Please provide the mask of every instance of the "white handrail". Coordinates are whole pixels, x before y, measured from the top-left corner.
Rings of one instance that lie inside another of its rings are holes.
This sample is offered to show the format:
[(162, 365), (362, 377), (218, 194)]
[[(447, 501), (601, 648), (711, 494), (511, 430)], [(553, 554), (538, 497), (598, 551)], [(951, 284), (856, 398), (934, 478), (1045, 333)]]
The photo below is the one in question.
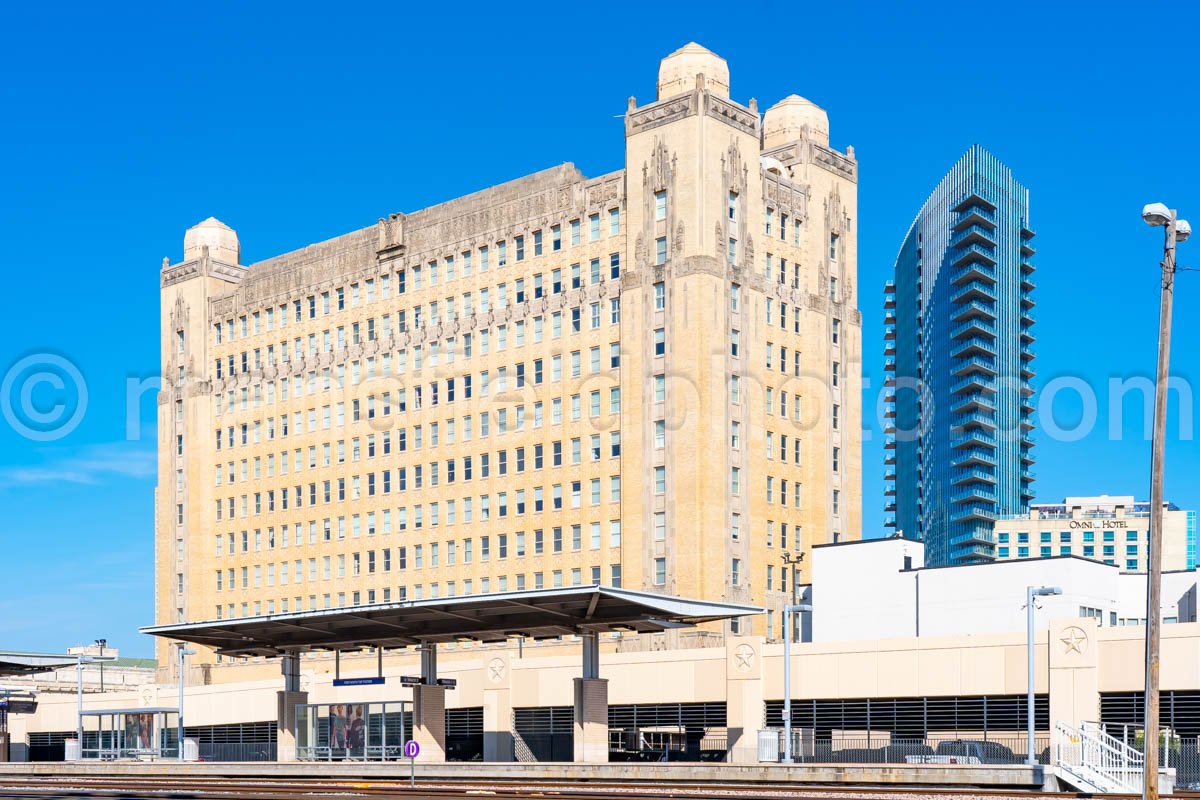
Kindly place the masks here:
[(1139, 790), (1144, 772), (1144, 755), (1120, 740), (1107, 734), (1101, 727), (1093, 723), (1082, 722), (1078, 729), (1061, 722), (1056, 724), (1055, 749), (1056, 756), (1055, 761), (1060, 768), (1100, 791), (1124, 791), (1135, 792)]

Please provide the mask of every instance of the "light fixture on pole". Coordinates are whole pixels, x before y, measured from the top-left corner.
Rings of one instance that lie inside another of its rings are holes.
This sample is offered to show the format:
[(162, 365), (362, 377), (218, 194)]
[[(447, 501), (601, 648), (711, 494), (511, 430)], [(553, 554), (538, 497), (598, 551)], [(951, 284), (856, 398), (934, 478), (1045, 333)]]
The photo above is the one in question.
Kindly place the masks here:
[(1058, 587), (1040, 587), (1028, 586), (1027, 591), (1027, 752), (1026, 763), (1031, 766), (1038, 764), (1035, 752), (1035, 666), (1034, 651), (1035, 597), (1062, 595), (1062, 589)]
[[(95, 640), (95, 644), (99, 647), (99, 656), (105, 656), (104, 650), (107, 645), (107, 638), (100, 638)], [(100, 672), (100, 691), (103, 693), (105, 689), (104, 676), (104, 665), (102, 661), (99, 668)]]
[(177, 720), (178, 732), (177, 736), (178, 758), (181, 761), (185, 760), (183, 707), (184, 701), (184, 660), (186, 656), (195, 655), (197, 651), (186, 647), (185, 643), (177, 641), (178, 655), (178, 697)]
[[(781, 555), (781, 559), (785, 565), (784, 570), (786, 574), (787, 567), (791, 566), (791, 583), (792, 605), (800, 603), (799, 592), (799, 584), (800, 586), (799, 573), (800, 565), (803, 561), (806, 554), (803, 552), (793, 555), (788, 551), (784, 551)], [(781, 580), (786, 581), (786, 575), (781, 575)], [(797, 635), (794, 631), (793, 636)]]
[(1192, 233), (1188, 221), (1177, 219), (1177, 212), (1161, 203), (1152, 203), (1143, 207), (1142, 218), (1151, 227), (1164, 227), (1164, 249), (1161, 264), (1161, 290), (1157, 364), (1152, 445), (1150, 516), (1146, 611), (1144, 734), (1144, 773), (1143, 796), (1147, 800), (1158, 800), (1159, 726), (1159, 693), (1162, 561), (1161, 556), (1164, 492), (1165, 435), (1172, 313), (1173, 303), (1176, 245), (1186, 240)]
[(785, 740), (784, 745), (784, 761), (791, 764), (793, 760), (791, 713), (791, 698), (792, 694), (791, 677), (791, 657), (790, 653), (793, 627), (791, 615), (803, 612), (810, 612), (814, 609), (811, 604), (789, 604), (784, 606), (783, 612), (785, 632), (784, 647), (784, 707), (783, 711)]
[(97, 656), (85, 655), (82, 651), (76, 652), (77, 690), (77, 745), (79, 749), (79, 758), (82, 759), (83, 755), (83, 664), (102, 663), (116, 660), (114, 656)]

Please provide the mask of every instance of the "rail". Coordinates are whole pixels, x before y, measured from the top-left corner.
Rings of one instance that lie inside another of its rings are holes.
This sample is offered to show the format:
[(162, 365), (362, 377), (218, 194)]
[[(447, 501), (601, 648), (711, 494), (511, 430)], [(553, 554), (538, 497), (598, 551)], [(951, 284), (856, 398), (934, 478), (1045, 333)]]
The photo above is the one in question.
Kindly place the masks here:
[(1142, 753), (1118, 739), (1109, 735), (1096, 723), (1082, 722), (1078, 729), (1060, 721), (1055, 727), (1055, 764), (1077, 782), (1081, 784), (1080, 788), (1103, 792), (1135, 792), (1142, 786), (1144, 772), (1144, 757)]

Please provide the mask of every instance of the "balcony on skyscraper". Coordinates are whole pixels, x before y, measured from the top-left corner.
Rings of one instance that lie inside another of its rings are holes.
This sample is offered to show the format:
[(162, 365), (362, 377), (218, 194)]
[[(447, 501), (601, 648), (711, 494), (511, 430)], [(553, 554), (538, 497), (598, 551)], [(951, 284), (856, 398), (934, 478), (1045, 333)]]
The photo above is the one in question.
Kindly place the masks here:
[(980, 447), (961, 450), (951, 458), (951, 466), (958, 468), (963, 468), (976, 466), (995, 467), (997, 463), (995, 455), (992, 450)]
[(957, 214), (968, 215), (975, 214), (989, 221), (995, 222), (997, 207), (994, 203), (975, 192), (972, 192), (957, 203), (952, 210)]
[[(993, 286), (980, 280), (973, 280), (957, 292), (952, 298), (952, 302), (956, 304), (974, 300), (982, 300), (994, 303), (997, 298), (995, 290)], [(990, 283), (994, 284), (994, 280)]]
[(977, 467), (969, 467), (967, 468), (958, 469), (954, 472), (951, 484), (957, 486), (978, 483), (995, 486), (996, 482), (996, 478), (993, 472)]
[(951, 497), (951, 502), (955, 504), (959, 504), (981, 502), (992, 503), (996, 502), (997, 498), (995, 491), (983, 484), (970, 484), (967, 488), (955, 494)]
[(996, 410), (994, 393), (976, 393), (968, 394), (956, 399), (951, 408), (952, 413), (960, 414), (978, 411), (993, 415)]
[(994, 360), (977, 357), (973, 357), (967, 359), (961, 360), (953, 366), (952, 374), (956, 376), (961, 376), (973, 373), (981, 373), (985, 375), (995, 376), (997, 373)]
[(995, 336), (975, 335), (956, 342), (951, 352), (952, 356), (956, 358), (967, 358), (978, 355), (996, 356), (996, 347), (994, 342)]
[(955, 395), (971, 393), (988, 393), (993, 394), (996, 392), (996, 388), (990, 377), (986, 374), (979, 372), (974, 372), (951, 386), (951, 394)]
[(981, 222), (975, 222), (960, 228), (956, 227), (956, 231), (950, 242), (951, 248), (961, 248), (973, 244), (980, 244), (992, 248), (996, 248), (995, 235), (995, 226), (982, 224)]
[(973, 300), (956, 308), (951, 318), (955, 322), (976, 317), (993, 321), (996, 319), (996, 313), (994, 305), (981, 302), (977, 300)]
[(993, 267), (997, 262), (994, 252), (995, 248), (982, 245), (978, 243), (973, 243), (965, 246), (956, 253), (951, 265), (956, 268), (973, 263), (982, 263)]

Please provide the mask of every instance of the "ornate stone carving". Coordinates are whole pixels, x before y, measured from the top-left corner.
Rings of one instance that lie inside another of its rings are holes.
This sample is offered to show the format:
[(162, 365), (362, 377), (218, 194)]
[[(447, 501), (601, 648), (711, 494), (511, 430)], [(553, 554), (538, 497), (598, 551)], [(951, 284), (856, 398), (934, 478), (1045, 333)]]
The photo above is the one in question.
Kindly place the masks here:
[(697, 95), (694, 93), (662, 101), (637, 110), (628, 110), (626, 116), (628, 133), (635, 133), (652, 129), (694, 115), (697, 107), (696, 100)]
[(726, 99), (709, 93), (706, 97), (707, 103), (706, 112), (708, 116), (726, 123), (737, 129), (754, 136), (758, 137), (758, 116)]

